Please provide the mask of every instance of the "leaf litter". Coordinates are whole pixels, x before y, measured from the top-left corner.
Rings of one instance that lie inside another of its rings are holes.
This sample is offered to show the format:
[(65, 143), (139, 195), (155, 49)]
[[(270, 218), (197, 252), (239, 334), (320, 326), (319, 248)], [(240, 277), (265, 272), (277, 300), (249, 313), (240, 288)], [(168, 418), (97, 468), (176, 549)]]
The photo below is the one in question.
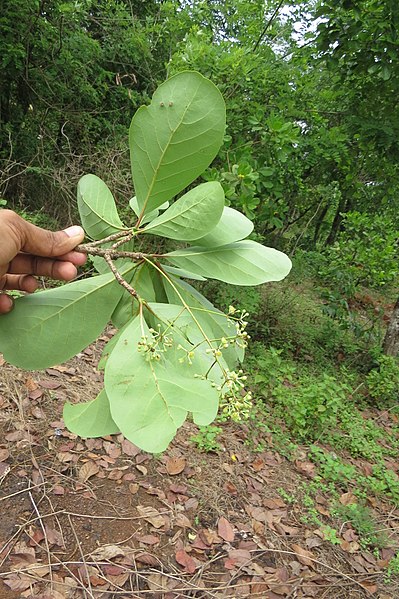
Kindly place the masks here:
[[(222, 425), (224, 453), (202, 455), (189, 440), (196, 427), (186, 422), (170, 449), (158, 458), (147, 454), (121, 436), (82, 440), (66, 430), (61, 419), (60, 402), (53, 400), (87, 401), (101, 388), (101, 380), (95, 368), (101, 348), (94, 345), (66, 365), (27, 375), (7, 364), (3, 364), (0, 382), (0, 507), (2, 515), (0, 526), (0, 597), (19, 598), (56, 599), (152, 597), (170, 599), (189, 597), (205, 598), (260, 597), (268, 599), (321, 597), (325, 598), (376, 597), (387, 599), (398, 596), (397, 587), (384, 584), (384, 569), (395, 554), (395, 546), (382, 549), (378, 558), (362, 548), (355, 530), (348, 523), (342, 527), (339, 547), (328, 542), (325, 530), (301, 523), (299, 507), (286, 501), (278, 490), (283, 488), (288, 497), (303, 481), (315, 479), (316, 466), (306, 459), (306, 451), (291, 463), (279, 454), (265, 434), (266, 452), (252, 452), (245, 444), (245, 428), (234, 424)], [(385, 527), (394, 531), (399, 513), (371, 497), (373, 508), (378, 509)], [(329, 498), (320, 493), (316, 498), (316, 510), (327, 523), (331, 520)], [(356, 499), (351, 491), (338, 498), (341, 505), (350, 506)], [(9, 400), (10, 393), (18, 393), (19, 402)]]

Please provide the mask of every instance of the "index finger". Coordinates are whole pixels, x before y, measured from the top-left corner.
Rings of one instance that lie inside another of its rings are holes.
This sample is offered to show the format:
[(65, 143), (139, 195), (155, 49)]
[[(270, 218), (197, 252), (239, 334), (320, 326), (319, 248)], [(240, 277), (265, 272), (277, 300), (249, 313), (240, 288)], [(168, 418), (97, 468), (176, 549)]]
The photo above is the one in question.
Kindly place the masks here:
[(49, 258), (44, 258), (27, 254), (19, 254), (9, 263), (7, 272), (11, 274), (26, 274), (49, 277), (53, 279), (68, 281), (74, 279), (77, 275), (77, 269), (74, 263), (67, 261)]
[(87, 259), (87, 255), (81, 252), (73, 251), (72, 251), (57, 257), (56, 256), (55, 260), (65, 261), (70, 262), (75, 265), (77, 266), (81, 266), (85, 263)]

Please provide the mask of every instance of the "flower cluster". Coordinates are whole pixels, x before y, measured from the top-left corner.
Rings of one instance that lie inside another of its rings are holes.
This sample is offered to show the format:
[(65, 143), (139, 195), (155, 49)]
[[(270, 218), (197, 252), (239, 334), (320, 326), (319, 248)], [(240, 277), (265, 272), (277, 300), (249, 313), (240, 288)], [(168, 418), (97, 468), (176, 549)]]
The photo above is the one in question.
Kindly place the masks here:
[(149, 330), (151, 336), (143, 335), (138, 343), (138, 352), (145, 352), (147, 360), (151, 360), (160, 361), (162, 354), (166, 352), (173, 345), (173, 341), (172, 337), (165, 334), (165, 332), (161, 332), (161, 326), (158, 324), (158, 330), (151, 328)]
[(251, 336), (246, 332), (246, 328), (248, 324), (247, 318), (250, 314), (244, 310), (239, 310), (230, 305), (229, 308), (228, 313), (230, 320), (234, 320), (236, 329), (235, 342), (239, 347), (244, 349), (248, 346), (248, 342)]
[(185, 353), (185, 355), (179, 358), (179, 363), (184, 363), (186, 359), (188, 363), (188, 364), (192, 366), (192, 359), (194, 358), (195, 354), (193, 350), (184, 348), (180, 343), (177, 347), (178, 350), (183, 350)]
[(248, 419), (252, 408), (252, 393), (249, 391), (243, 394), (234, 394), (226, 393), (222, 398), (220, 402), (220, 419), (225, 420), (230, 419), (236, 422)]

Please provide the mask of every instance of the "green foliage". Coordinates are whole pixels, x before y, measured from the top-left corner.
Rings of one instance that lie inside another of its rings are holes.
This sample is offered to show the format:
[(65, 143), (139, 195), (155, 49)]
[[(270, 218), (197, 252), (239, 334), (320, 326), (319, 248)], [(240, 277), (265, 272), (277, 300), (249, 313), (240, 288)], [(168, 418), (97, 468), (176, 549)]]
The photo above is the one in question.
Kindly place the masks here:
[(324, 266), (318, 273), (332, 286), (336, 287), (345, 299), (353, 297), (357, 288), (362, 284), (372, 288), (382, 287), (393, 282), (397, 274), (398, 253), (397, 240), (399, 233), (389, 217), (368, 215), (357, 212), (346, 213), (343, 219), (344, 230), (339, 236), (336, 243), (325, 252), (326, 260)]
[(218, 435), (222, 432), (222, 428), (214, 425), (211, 425), (203, 427), (199, 427), (199, 432), (195, 435), (191, 436), (190, 440), (196, 445), (199, 450), (206, 453), (217, 452), (221, 450), (222, 448), (220, 444), (217, 440)]
[(389, 404), (394, 402), (397, 403), (399, 395), (399, 364), (398, 359), (392, 356), (387, 356), (381, 355), (377, 360), (377, 367), (370, 371), (366, 378), (366, 383), (370, 396), (377, 401), (379, 405)]
[(183, 72), (177, 77), (173, 77), (158, 88), (154, 94), (150, 105), (141, 107), (135, 115), (130, 126), (129, 141), (133, 182), (140, 212), (139, 223), (142, 215), (155, 209), (178, 194), (200, 175), (215, 157), (222, 143), (225, 127), (225, 105), (217, 88), (210, 85), (205, 78), (195, 77), (189, 72)]
[(316, 380), (312, 377), (307, 380), (302, 380), (300, 386), (280, 385), (272, 391), (273, 397), (279, 405), (285, 420), (290, 429), (301, 438), (309, 440), (317, 439), (325, 433), (326, 429), (333, 428), (336, 424), (339, 411), (342, 404), (345, 400), (346, 393), (348, 389), (337, 381), (334, 377), (324, 374), (320, 379)]
[(113, 234), (117, 233), (125, 228), (119, 216), (115, 202), (111, 192), (106, 184), (98, 177), (89, 174), (81, 178), (78, 184), (77, 197), (78, 207), (82, 224), (88, 236), (96, 241)]
[[(45, 368), (70, 358), (95, 339), (110, 319), (119, 330), (104, 350), (101, 366), (104, 370), (104, 391), (89, 405), (66, 405), (64, 420), (72, 431), (98, 436), (119, 431), (144, 450), (156, 453), (163, 451), (190, 413), (198, 426), (208, 426), (215, 418), (221, 401), (222, 416), (237, 419), (249, 416), (252, 395), (244, 389), (246, 377), (237, 366), (243, 359), (248, 338), (246, 312), (231, 307), (226, 315), (220, 312), (201, 294), (185, 282), (182, 278), (210, 278), (245, 286), (280, 280), (288, 274), (292, 264), (285, 254), (242, 237), (251, 231), (246, 218), (233, 211), (224, 212), (224, 193), (218, 181), (203, 183), (176, 198), (213, 160), (222, 142), (225, 126), (225, 106), (221, 94), (213, 84), (198, 73), (186, 71), (169, 79), (157, 89), (149, 106), (140, 108), (132, 120), (129, 140), (136, 197), (131, 202), (133, 222), (126, 226), (122, 223), (112, 194), (107, 185), (95, 175), (85, 175), (78, 184), (78, 202), (82, 223), (92, 241), (83, 248), (95, 257), (95, 268), (102, 273), (107, 265), (112, 272), (17, 300), (14, 311), (0, 319), (0, 348), (7, 360), (27, 369)], [(185, 247), (172, 251), (149, 253), (132, 251), (146, 233), (185, 242), (208, 236), (204, 244)], [(212, 237), (213, 230), (219, 225), (220, 236)], [(219, 245), (225, 239), (239, 239), (225, 245)], [(106, 264), (97, 264), (102, 256)]]
[(14, 310), (0, 321), (1, 339), (0, 344), (1, 350), (10, 362), (25, 369), (42, 369), (68, 360), (96, 339), (109, 321), (117, 303), (122, 295), (122, 290), (111, 273), (75, 282), (70, 284), (19, 298), (15, 303)]
[(394, 575), (399, 575), (399, 553), (398, 553), (389, 561), (385, 578), (386, 582), (389, 582), (393, 574)]
[(108, 399), (104, 388), (96, 398), (89, 402), (75, 405), (66, 403), (64, 409), (64, 417), (76, 434), (85, 438), (89, 437), (103, 436), (121, 432), (114, 422), (111, 415)]
[(345, 522), (350, 522), (355, 531), (359, 536), (359, 543), (361, 547), (365, 549), (371, 547), (384, 548), (387, 544), (387, 540), (383, 534), (378, 531), (378, 526), (369, 508), (361, 503), (351, 503), (347, 505), (344, 505), (337, 503), (333, 512)]
[(309, 450), (309, 458), (318, 465), (319, 476), (323, 479), (345, 489), (351, 488), (355, 485), (355, 495), (366, 497), (368, 492), (383, 497), (389, 497), (397, 504), (399, 501), (399, 478), (393, 471), (386, 467), (384, 463), (379, 463), (373, 467), (372, 475), (366, 476), (357, 471), (356, 467), (339, 458), (336, 454), (330, 453), (316, 445), (312, 445)]
[(329, 542), (333, 545), (340, 545), (342, 541), (341, 540), (338, 536), (338, 534), (337, 530), (327, 525), (326, 525), (319, 527), (323, 534), (324, 539)]

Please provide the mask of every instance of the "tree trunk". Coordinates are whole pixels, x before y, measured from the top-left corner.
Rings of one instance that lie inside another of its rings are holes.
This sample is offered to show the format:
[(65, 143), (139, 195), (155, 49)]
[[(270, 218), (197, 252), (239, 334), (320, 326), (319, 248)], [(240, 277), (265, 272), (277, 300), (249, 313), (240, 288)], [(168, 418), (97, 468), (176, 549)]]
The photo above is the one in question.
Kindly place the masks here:
[(335, 215), (329, 234), (326, 240), (325, 245), (331, 245), (334, 243), (340, 228), (340, 226), (342, 219), (342, 214), (344, 210), (346, 204), (346, 200), (343, 198), (341, 198), (340, 202)]
[(316, 247), (317, 242), (319, 237), (321, 226), (327, 213), (329, 207), (327, 203), (321, 211), (316, 220), (314, 233), (313, 240), (314, 247)]
[(383, 353), (390, 356), (397, 356), (399, 353), (399, 298), (398, 298), (391, 316), (383, 343)]

